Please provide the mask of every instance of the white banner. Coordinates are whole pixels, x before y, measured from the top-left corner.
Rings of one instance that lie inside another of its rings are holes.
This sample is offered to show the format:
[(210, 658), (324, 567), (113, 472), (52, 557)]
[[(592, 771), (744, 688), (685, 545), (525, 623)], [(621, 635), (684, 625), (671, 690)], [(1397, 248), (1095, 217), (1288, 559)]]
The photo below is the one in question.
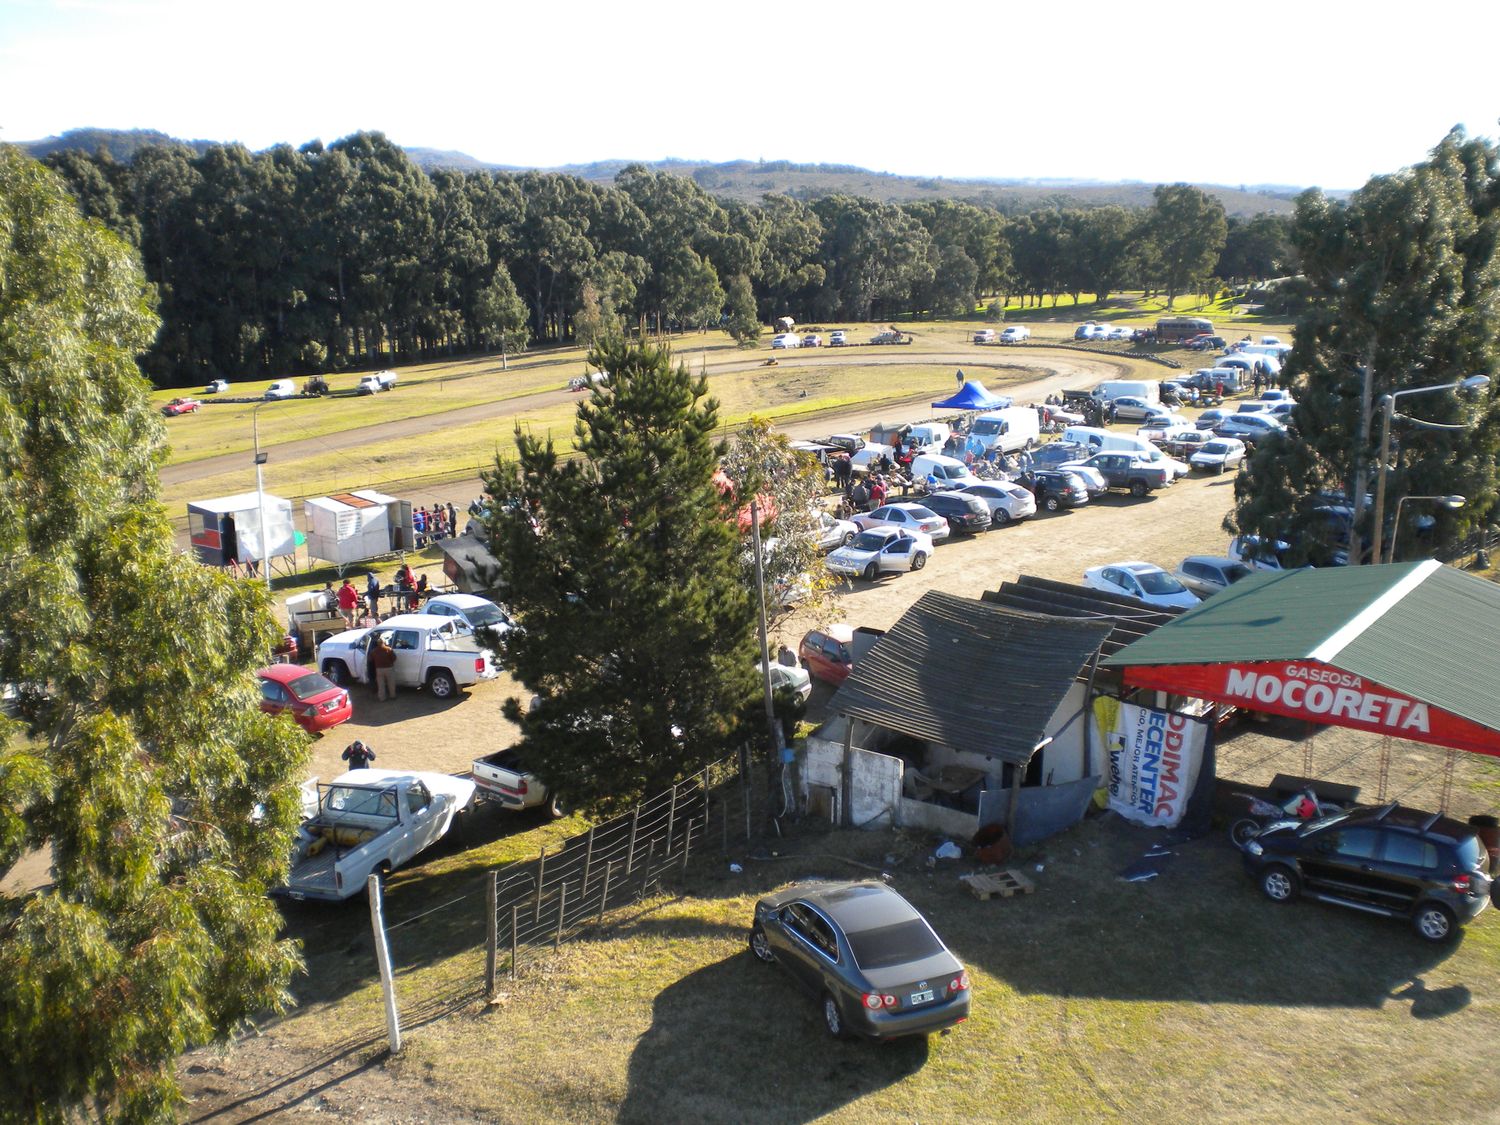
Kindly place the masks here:
[(1108, 733), (1109, 755), (1109, 806), (1136, 824), (1173, 827), (1181, 821), (1201, 766), (1207, 726), (1189, 716), (1127, 704), (1120, 705), (1117, 729)]

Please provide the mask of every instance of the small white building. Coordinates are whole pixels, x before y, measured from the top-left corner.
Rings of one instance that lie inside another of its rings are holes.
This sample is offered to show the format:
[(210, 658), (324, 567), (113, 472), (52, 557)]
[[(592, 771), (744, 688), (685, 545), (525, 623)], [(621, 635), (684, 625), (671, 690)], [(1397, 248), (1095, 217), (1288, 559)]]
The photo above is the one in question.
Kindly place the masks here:
[[(243, 563), (294, 555), (297, 546), (291, 501), (268, 493), (249, 492), (231, 496), (189, 502), (187, 506), (190, 539), (195, 557), (205, 565), (224, 566), (233, 560)], [(262, 527), (268, 549), (262, 547)]]
[(304, 513), (307, 529), (307, 548), (309, 559), (320, 559), (340, 566), (400, 551), (414, 549), (411, 503), (369, 489), (304, 500)]

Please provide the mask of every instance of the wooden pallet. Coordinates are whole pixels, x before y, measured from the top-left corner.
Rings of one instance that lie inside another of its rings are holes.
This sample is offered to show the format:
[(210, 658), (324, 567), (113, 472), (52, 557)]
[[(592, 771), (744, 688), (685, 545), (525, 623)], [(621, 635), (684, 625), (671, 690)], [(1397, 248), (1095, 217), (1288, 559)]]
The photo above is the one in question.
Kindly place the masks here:
[(1009, 869), (995, 874), (970, 874), (959, 877), (977, 899), (987, 900), (993, 897), (1003, 897), (1007, 898), (1020, 894), (1029, 894), (1034, 892), (1035, 886), (1021, 871), (1014, 869)]

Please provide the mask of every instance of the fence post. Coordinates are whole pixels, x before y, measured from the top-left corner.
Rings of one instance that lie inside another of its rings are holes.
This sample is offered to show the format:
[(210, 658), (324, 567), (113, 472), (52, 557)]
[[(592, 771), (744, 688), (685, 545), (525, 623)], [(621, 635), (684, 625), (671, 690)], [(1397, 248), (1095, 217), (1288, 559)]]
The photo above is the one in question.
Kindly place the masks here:
[(684, 875), (686, 874), (688, 867), (691, 848), (691, 840), (694, 822), (693, 818), (689, 818), (684, 841), (684, 848), (682, 865)]
[(669, 808), (669, 814), (665, 847), (665, 854), (670, 858), (675, 826), (675, 817), (678, 793), (678, 787), (675, 782), (672, 787)]
[(651, 877), (654, 852), (655, 840), (651, 839), (648, 844), (648, 855), (643, 868), (643, 875), (640, 893), (642, 900), (646, 897)]
[(546, 852), (545, 845), (540, 850), (536, 883), (536, 890), (534, 912), (534, 924), (539, 924), (540, 918), (542, 891), (545, 870)]
[(635, 808), (632, 818), (628, 849), (626, 875), (633, 873), (633, 866), (640, 814), (640, 808), (639, 803)]
[(487, 891), (487, 904), (488, 908), (485, 982), (487, 999), (494, 996), (496, 986), (498, 947), (498, 872), (491, 870)]
[(607, 906), (611, 875), (613, 866), (613, 862), (607, 862), (598, 914), (597, 923), (601, 925)]
[(586, 901), (588, 884), (590, 873), (595, 832), (595, 827), (591, 826), (588, 833), (581, 887), (582, 898)]
[(510, 977), (514, 982), (518, 971), (518, 953), (519, 903), (514, 903), (511, 908), (511, 954)]
[(554, 951), (559, 950), (563, 931), (565, 918), (567, 882), (560, 884), (559, 899), (558, 922), (554, 942)]
[(388, 941), (383, 919), (383, 898), (380, 874), (372, 873), (367, 878), (367, 891), (373, 935), (382, 989), (391, 1053), (396, 1055), (401, 1049), (399, 1017), (394, 991)]

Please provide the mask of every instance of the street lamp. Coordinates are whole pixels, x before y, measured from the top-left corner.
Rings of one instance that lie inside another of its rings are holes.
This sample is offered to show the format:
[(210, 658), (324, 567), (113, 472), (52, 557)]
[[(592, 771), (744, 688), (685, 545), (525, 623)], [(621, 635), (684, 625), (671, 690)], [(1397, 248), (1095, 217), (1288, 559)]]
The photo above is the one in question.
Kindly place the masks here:
[(255, 405), (252, 410), (252, 422), (257, 500), (261, 554), (260, 566), (269, 593), (271, 582), (269, 559), (269, 545), (267, 535), (262, 467), (268, 458), (268, 454), (261, 452), (258, 439), (258, 412), (264, 406), (275, 400), (267, 399)]
[(1395, 508), (1395, 515), (1386, 562), (1395, 562), (1396, 541), (1400, 528), (1401, 506), (1408, 501), (1429, 501), (1434, 502), (1447, 509), (1454, 510), (1461, 508), (1466, 504), (1466, 498), (1458, 495), (1436, 496), (1417, 496), (1407, 495), (1399, 498)]
[[(1383, 515), (1386, 481), (1390, 451), (1390, 428), (1395, 415), (1395, 400), (1402, 396), (1448, 390), (1477, 391), (1489, 385), (1490, 377), (1486, 375), (1474, 375), (1458, 381), (1432, 386), (1402, 389), (1382, 396), (1379, 402), (1382, 412), (1382, 424), (1380, 450), (1378, 460), (1371, 558), (1378, 562), (1382, 557)], [(1407, 419), (1425, 428), (1444, 429), (1466, 429), (1466, 424), (1454, 425), (1430, 422), (1417, 419)]]

